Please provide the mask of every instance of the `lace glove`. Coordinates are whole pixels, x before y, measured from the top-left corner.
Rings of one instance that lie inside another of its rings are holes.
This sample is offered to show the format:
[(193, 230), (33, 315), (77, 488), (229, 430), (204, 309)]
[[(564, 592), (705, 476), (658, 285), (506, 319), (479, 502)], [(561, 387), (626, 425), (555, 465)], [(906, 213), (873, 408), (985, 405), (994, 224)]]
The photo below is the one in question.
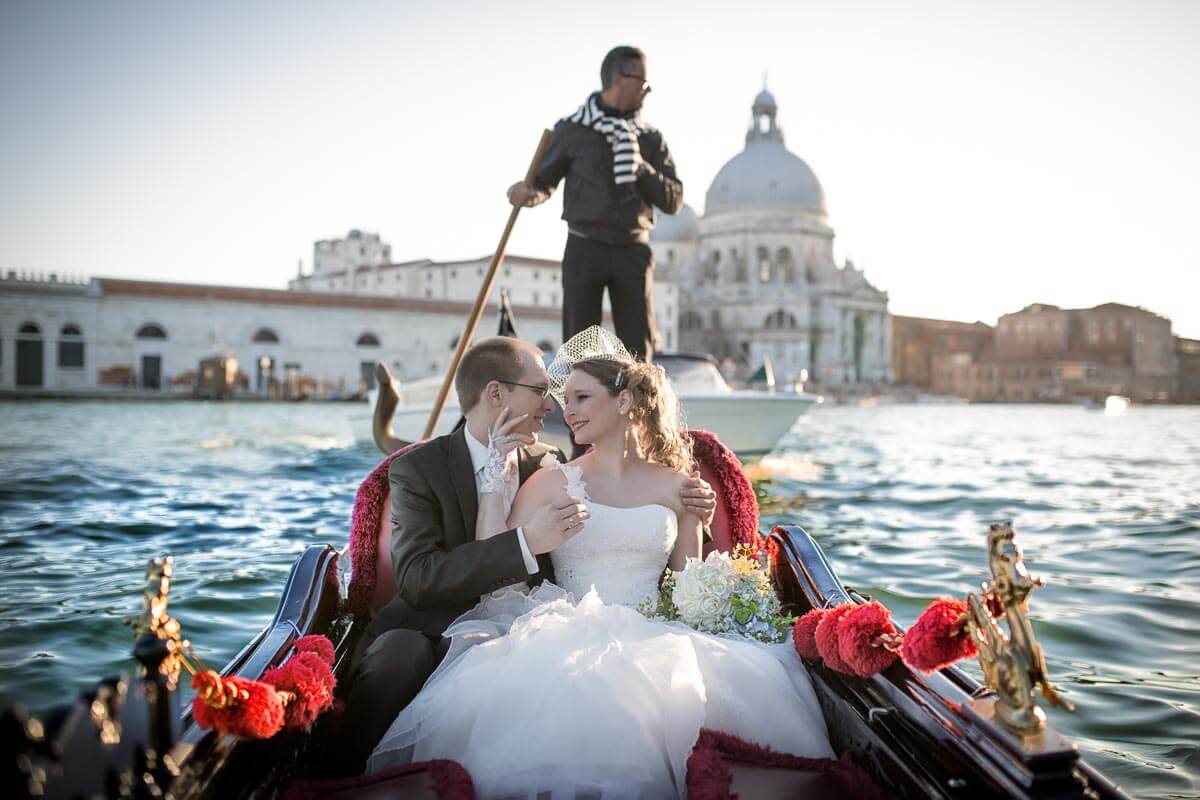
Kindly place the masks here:
[(510, 464), (509, 455), (520, 444), (507, 435), (498, 435), (493, 431), (489, 431), (488, 457), (481, 471), (480, 493), (503, 493), (506, 489), (510, 472)]

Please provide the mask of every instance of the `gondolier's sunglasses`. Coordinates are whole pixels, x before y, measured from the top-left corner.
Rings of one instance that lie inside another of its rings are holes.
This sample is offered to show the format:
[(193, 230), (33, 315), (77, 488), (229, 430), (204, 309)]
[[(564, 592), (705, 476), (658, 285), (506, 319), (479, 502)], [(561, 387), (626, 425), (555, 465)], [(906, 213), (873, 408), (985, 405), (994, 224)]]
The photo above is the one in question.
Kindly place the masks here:
[(623, 77), (634, 80), (641, 81), (641, 90), (643, 95), (651, 92), (651, 85), (645, 80), (644, 75), (640, 75), (623, 73), (618, 73)]
[(503, 381), (506, 385), (523, 387), (532, 391), (544, 400), (550, 393), (550, 385), (540, 386), (530, 385), (517, 382)]

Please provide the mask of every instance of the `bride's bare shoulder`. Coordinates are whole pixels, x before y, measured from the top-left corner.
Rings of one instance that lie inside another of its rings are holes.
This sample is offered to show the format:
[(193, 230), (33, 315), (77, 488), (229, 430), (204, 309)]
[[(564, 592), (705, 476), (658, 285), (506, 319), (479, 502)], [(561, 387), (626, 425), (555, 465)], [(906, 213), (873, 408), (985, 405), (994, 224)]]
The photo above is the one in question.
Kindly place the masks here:
[(560, 468), (548, 466), (537, 470), (520, 486), (520, 494), (536, 498), (545, 498), (554, 494), (566, 485), (566, 477)]
[(659, 464), (647, 464), (648, 469), (647, 478), (654, 481), (655, 492), (660, 498), (663, 504), (668, 506), (677, 512), (684, 511), (680, 493), (689, 476), (685, 473)]

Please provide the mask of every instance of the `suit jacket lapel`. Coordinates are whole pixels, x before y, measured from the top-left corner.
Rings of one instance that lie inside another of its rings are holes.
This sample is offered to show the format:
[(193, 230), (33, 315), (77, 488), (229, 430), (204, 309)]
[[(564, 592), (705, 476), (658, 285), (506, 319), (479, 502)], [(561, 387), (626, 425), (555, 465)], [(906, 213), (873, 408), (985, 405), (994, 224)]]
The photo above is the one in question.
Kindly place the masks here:
[(478, 512), (478, 497), (473, 465), (465, 438), (467, 434), (465, 426), (449, 436), (449, 451), (448, 458), (450, 475), (453, 482), (466, 528), (464, 532), (464, 541), (474, 540), (476, 523)]
[(523, 448), (518, 451), (518, 463), (519, 485), (523, 485), (540, 466), (540, 457), (530, 453), (529, 448)]

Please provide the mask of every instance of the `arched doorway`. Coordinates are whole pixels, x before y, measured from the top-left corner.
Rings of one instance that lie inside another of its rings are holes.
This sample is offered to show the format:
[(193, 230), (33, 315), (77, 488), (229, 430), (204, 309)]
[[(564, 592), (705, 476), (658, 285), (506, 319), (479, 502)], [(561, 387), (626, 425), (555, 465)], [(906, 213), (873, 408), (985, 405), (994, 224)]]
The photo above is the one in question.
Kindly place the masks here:
[(36, 323), (26, 322), (19, 327), (16, 343), (16, 386), (21, 387), (41, 387), (44, 383), (44, 347), (40, 328)]

